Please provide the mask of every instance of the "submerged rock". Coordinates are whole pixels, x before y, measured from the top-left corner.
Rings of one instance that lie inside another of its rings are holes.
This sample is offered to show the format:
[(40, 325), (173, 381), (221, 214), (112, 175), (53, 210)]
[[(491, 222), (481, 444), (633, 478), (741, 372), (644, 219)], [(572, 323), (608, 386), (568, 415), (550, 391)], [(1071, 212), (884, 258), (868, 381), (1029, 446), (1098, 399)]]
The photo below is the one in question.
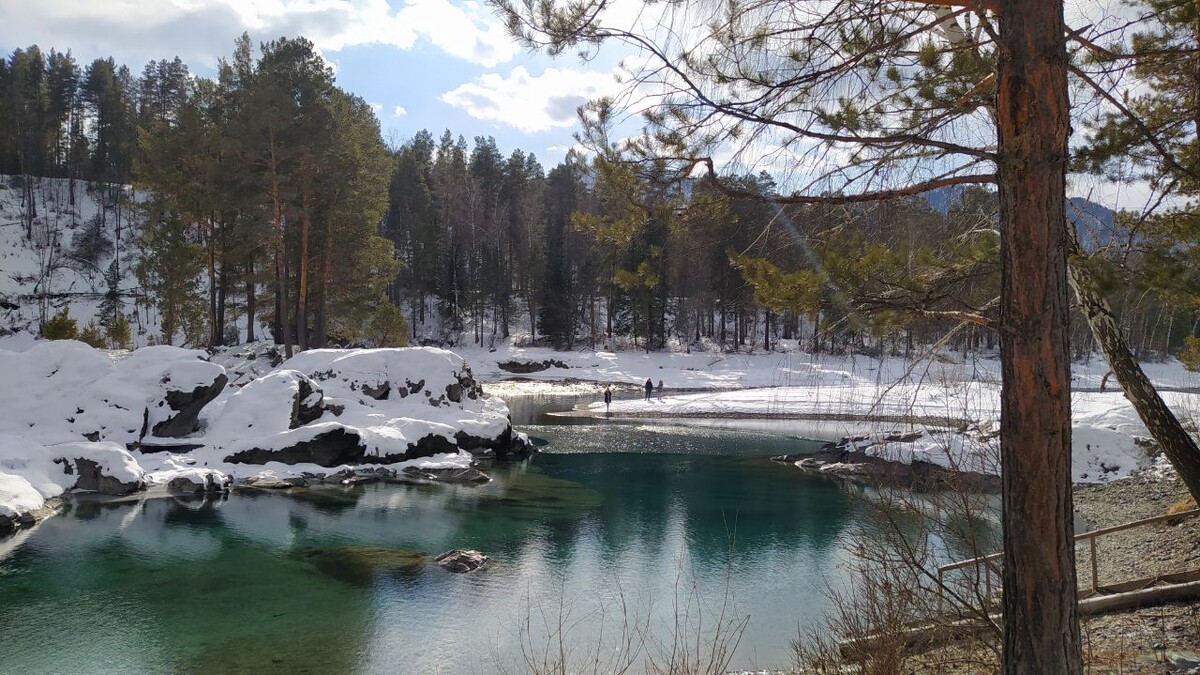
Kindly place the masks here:
[(456, 573), (466, 573), (473, 572), (482, 568), (488, 564), (489, 557), (476, 550), (466, 550), (456, 549), (437, 556), (435, 560), (439, 566), (448, 571)]
[(335, 548), (302, 549), (293, 553), (292, 557), (312, 564), (317, 570), (333, 578), (358, 586), (367, 585), (378, 575), (406, 575), (418, 573), (426, 564), (430, 555), (425, 552), (365, 546), (344, 546)]
[(474, 484), (488, 483), (492, 480), (488, 475), (474, 468), (421, 468), (410, 466), (404, 468), (402, 472), (406, 477), (447, 483)]
[(238, 484), (238, 487), (266, 490), (282, 490), (299, 487), (306, 487), (309, 483), (307, 479), (302, 477), (290, 477), (282, 479), (264, 476), (253, 476)]

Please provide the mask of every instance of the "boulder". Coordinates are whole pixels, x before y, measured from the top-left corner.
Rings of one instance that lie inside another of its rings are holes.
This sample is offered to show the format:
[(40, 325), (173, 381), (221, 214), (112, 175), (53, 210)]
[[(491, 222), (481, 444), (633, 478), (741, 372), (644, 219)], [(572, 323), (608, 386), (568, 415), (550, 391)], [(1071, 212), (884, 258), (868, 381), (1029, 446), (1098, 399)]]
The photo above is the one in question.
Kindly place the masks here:
[[(291, 465), (305, 463), (309, 463), (327, 467), (361, 463), (364, 456), (365, 446), (358, 432), (351, 428), (340, 426), (333, 426), (315, 433), (303, 435), (303, 440), (276, 448), (251, 448), (227, 456), (224, 461), (232, 463), (261, 464), (274, 461)], [(285, 434), (281, 439), (287, 439)]]
[(232, 481), (230, 477), (222, 472), (211, 469), (197, 469), (182, 470), (167, 483), (167, 490), (173, 493), (190, 494), (207, 494), (227, 492)]
[(476, 571), (486, 566), (490, 560), (487, 556), (476, 550), (466, 550), (456, 549), (437, 556), (436, 563), (445, 570), (456, 573), (467, 573)]

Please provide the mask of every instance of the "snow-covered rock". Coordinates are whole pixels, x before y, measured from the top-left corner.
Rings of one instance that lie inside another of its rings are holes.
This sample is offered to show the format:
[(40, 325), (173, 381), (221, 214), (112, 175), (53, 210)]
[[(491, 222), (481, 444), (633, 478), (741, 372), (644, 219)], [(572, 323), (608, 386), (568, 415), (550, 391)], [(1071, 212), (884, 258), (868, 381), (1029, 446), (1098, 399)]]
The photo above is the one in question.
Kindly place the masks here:
[(228, 380), (223, 367), (206, 361), (186, 360), (175, 364), (161, 374), (154, 402), (148, 403), (143, 437), (148, 433), (159, 438), (178, 438), (187, 436), (199, 430), (199, 415), (206, 405), (215, 399), (225, 387)]
[(225, 491), (234, 479), (261, 475), (286, 483), (299, 475), (352, 475), (370, 465), (378, 475), (395, 476), (407, 466), (460, 471), (470, 467), (472, 453), (503, 457), (528, 453), (528, 439), (512, 432), (505, 403), (485, 395), (462, 359), (448, 351), (436, 349), (322, 350), (302, 353), (271, 372), (227, 388), (228, 372), (203, 352), (166, 346), (149, 347), (130, 352), (105, 352), (71, 340), (37, 343), (23, 353), (0, 350), (0, 372), (7, 378), (0, 392), (0, 505), (7, 525), (28, 522), (32, 513), (70, 489), (122, 495), (159, 485), (172, 492), (199, 493)]
[(66, 474), (76, 476), (72, 489), (111, 495), (125, 495), (145, 489), (145, 471), (129, 451), (119, 445), (109, 442), (82, 442), (55, 445), (48, 448), (57, 463), (61, 463)]

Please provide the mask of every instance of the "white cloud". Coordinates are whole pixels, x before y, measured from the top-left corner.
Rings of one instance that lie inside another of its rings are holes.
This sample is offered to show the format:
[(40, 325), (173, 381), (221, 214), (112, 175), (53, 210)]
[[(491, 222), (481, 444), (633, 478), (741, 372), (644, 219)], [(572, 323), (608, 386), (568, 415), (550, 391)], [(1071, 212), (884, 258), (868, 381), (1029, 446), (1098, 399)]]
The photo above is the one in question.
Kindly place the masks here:
[(596, 97), (616, 93), (623, 87), (610, 72), (547, 68), (539, 75), (531, 75), (524, 66), (516, 66), (507, 77), (494, 73), (488, 73), (441, 95), (439, 100), (463, 110), (476, 119), (495, 121), (526, 132), (536, 132), (573, 126), (577, 121), (576, 111), (577, 107)]
[(369, 102), (368, 104), (377, 118), (379, 117), (384, 107), (382, 103), (374, 102)]
[(393, 107), (392, 112), (392, 116), (398, 118), (406, 116), (409, 112), (402, 106), (398, 105)]
[(489, 68), (510, 60), (520, 51), (501, 23), (487, 8), (472, 0), (394, 0), (395, 8), (386, 0), (110, 0), (106, 2), (80, 2), (76, 0), (41, 0), (35, 3), (0, 2), (0, 43), (15, 45), (38, 43), (86, 53), (124, 55), (135, 49), (142, 53), (128, 55), (143, 60), (177, 54), (194, 65), (214, 65), (217, 58), (230, 52), (233, 39), (246, 30), (257, 39), (304, 35), (323, 51), (336, 52), (347, 47), (366, 44), (384, 44), (407, 50), (423, 40), (454, 56)]

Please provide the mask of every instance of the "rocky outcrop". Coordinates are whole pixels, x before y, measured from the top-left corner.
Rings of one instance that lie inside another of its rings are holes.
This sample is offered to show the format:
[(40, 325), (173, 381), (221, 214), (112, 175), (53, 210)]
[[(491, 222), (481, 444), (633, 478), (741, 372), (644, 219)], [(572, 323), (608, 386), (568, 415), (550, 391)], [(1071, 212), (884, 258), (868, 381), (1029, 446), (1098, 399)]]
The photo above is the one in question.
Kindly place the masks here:
[(435, 561), (440, 567), (448, 571), (456, 573), (467, 573), (476, 571), (486, 566), (490, 560), (487, 556), (476, 550), (464, 550), (457, 549), (438, 555)]
[(505, 460), (517, 460), (527, 458), (536, 450), (525, 435), (514, 433), (511, 426), (495, 438), (491, 439), (473, 436), (462, 431), (457, 432), (455, 438), (458, 448), (469, 452), (476, 456), (489, 457)]
[(37, 508), (12, 514), (0, 513), (0, 538), (6, 537), (20, 529), (30, 527), (58, 512), (63, 506), (63, 500), (59, 498), (52, 498), (46, 500), (42, 506)]
[(300, 373), (296, 373), (298, 384), (298, 389), (293, 401), (292, 421), (289, 428), (294, 429), (306, 424), (316, 421), (322, 417), (326, 409), (323, 391), (315, 381)]
[[(925, 432), (911, 432), (874, 436), (845, 437), (836, 443), (829, 443), (812, 455), (785, 455), (773, 457), (774, 461), (790, 464), (808, 472), (857, 482), (895, 484), (911, 487), (934, 488), (949, 487), (987, 492), (999, 490), (999, 476), (967, 470), (953, 470), (941, 465), (911, 457), (906, 461), (898, 461), (902, 454), (894, 449), (929, 439)], [(987, 438), (976, 429), (954, 432), (937, 432), (937, 435), (971, 435), (973, 443)], [(886, 446), (892, 451), (877, 451)]]
[[(221, 393), (228, 381), (228, 378), (219, 366), (212, 366), (219, 371), (211, 383), (198, 385), (189, 390), (171, 388), (170, 372), (161, 381), (166, 394), (155, 404), (160, 410), (152, 412), (152, 408), (147, 408), (144, 419), (142, 436), (145, 436), (147, 426), (151, 435), (158, 437), (177, 438), (186, 436), (197, 431), (199, 427), (198, 421), (201, 410)], [(170, 412), (162, 411), (164, 407), (169, 408)], [(159, 421), (151, 421), (156, 417)]]
[(91, 459), (79, 457), (68, 461), (72, 462), (64, 467), (67, 474), (73, 473), (78, 476), (73, 489), (77, 490), (94, 492), (106, 495), (125, 495), (145, 489), (146, 485), (142, 479), (126, 480), (107, 474), (99, 463)]
[(506, 362), (502, 362), (497, 364), (500, 369), (510, 373), (521, 374), (526, 374), (544, 371), (552, 367), (566, 369), (569, 367), (564, 362), (554, 359), (550, 359), (543, 361), (523, 361), (511, 360)]
[(326, 467), (335, 467), (345, 464), (360, 464), (364, 458), (365, 447), (359, 434), (353, 429), (339, 426), (316, 433), (298, 442), (277, 448), (252, 448), (235, 453), (226, 457), (225, 461), (232, 463), (255, 464), (263, 464), (273, 461), (291, 465), (305, 463), (315, 464)]

